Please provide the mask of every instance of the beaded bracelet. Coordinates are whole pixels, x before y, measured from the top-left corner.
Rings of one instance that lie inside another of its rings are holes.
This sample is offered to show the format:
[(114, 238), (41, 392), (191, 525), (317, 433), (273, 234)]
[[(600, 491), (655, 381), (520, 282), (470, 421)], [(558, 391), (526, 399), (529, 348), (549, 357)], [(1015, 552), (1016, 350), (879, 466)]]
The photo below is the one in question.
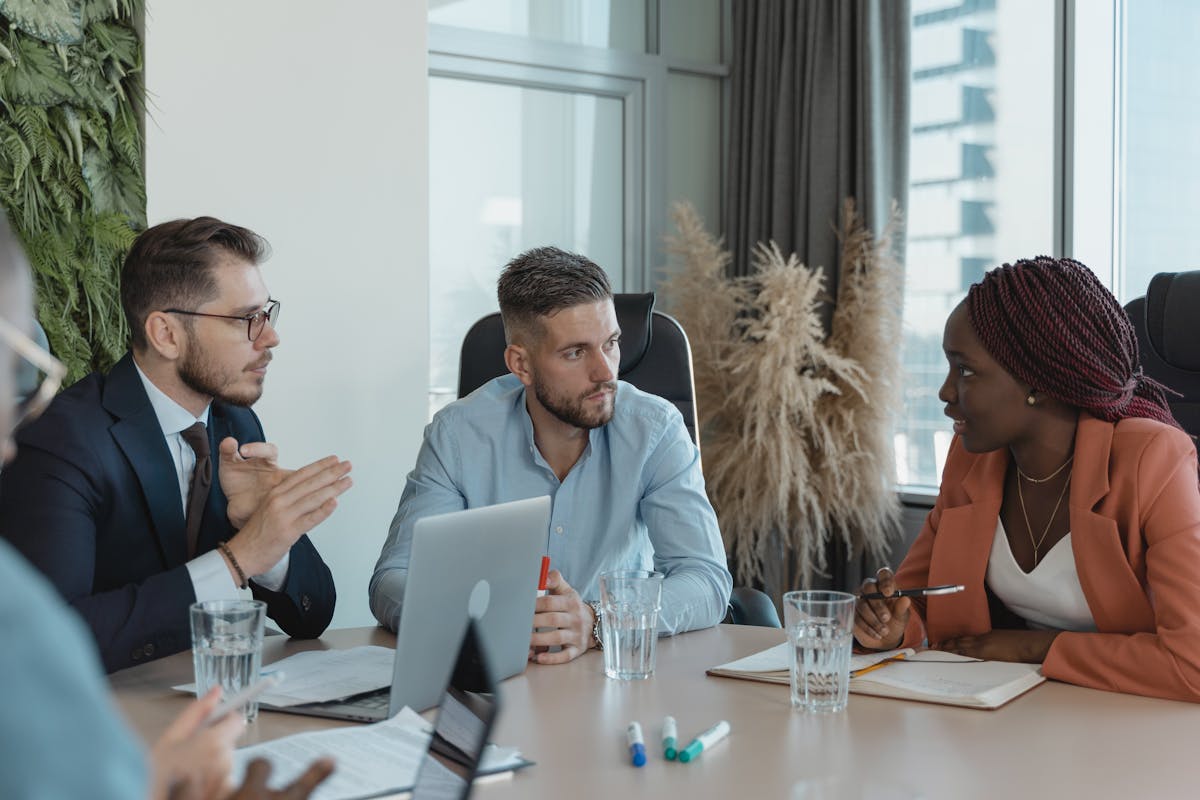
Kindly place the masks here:
[(219, 541), (216, 546), (228, 560), (237, 574), (239, 581), (238, 589), (246, 589), (248, 586), (248, 582), (244, 572), (230, 549), (225, 541)]

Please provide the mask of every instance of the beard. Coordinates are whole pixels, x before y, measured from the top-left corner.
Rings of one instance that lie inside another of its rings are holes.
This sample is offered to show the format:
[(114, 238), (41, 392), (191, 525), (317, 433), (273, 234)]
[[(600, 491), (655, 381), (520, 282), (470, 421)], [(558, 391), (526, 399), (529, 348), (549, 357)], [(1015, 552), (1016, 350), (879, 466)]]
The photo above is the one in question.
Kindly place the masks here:
[(261, 363), (249, 365), (243, 370), (235, 374), (231, 374), (219, 366), (200, 349), (191, 348), (179, 366), (179, 377), (184, 384), (194, 391), (231, 405), (241, 407), (251, 407), (263, 394), (263, 380), (261, 376), (254, 376), (258, 379), (246, 387), (239, 387), (239, 380), (246, 376), (245, 370), (263, 366), (272, 359), (270, 353), (266, 353)]
[[(598, 383), (578, 397), (572, 398), (554, 394), (536, 373), (533, 377), (533, 388), (535, 396), (541, 405), (555, 417), (566, 424), (579, 429), (589, 430), (603, 426), (610, 421), (615, 411), (617, 382), (613, 381)], [(610, 390), (612, 399), (610, 403), (594, 411), (587, 410), (584, 404), (586, 398), (604, 389)]]

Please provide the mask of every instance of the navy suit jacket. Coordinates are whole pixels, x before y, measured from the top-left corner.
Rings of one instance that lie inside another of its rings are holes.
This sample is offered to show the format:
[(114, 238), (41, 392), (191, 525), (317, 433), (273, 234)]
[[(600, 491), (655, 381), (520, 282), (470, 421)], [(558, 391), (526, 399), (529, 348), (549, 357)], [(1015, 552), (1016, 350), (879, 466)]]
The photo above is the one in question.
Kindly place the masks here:
[[(187, 566), (185, 519), (176, 469), (157, 418), (129, 353), (107, 375), (93, 373), (62, 392), (41, 417), (17, 432), (18, 454), (0, 473), (0, 534), (47, 576), (92, 629), (108, 672), (190, 648), (189, 605), (196, 600)], [(331, 573), (308, 538), (303, 535), (291, 548), (287, 579), (279, 592), (269, 592), (251, 582), (253, 596), (268, 603), (268, 615), (291, 637), (317, 638), (329, 624), (336, 600)], [(208, 429), (213, 456), (213, 480), (198, 539), (197, 553), (205, 553), (236, 534), (227, 517), (227, 503), (219, 482), (218, 442), (231, 435), (240, 443), (264, 440), (262, 428), (254, 412), (215, 401), (211, 405)]]

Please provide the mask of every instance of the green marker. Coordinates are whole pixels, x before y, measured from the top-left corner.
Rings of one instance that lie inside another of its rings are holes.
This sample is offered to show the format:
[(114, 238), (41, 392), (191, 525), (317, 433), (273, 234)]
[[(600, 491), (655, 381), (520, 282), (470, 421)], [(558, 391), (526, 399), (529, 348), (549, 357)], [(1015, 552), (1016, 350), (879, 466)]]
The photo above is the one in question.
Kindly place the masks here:
[(727, 721), (722, 720), (711, 728), (699, 735), (682, 751), (678, 753), (678, 761), (686, 763), (699, 757), (702, 752), (710, 748), (723, 739), (730, 733), (731, 729)]
[(677, 727), (675, 718), (671, 716), (666, 716), (663, 725), (663, 741), (664, 755), (667, 760), (675, 760), (677, 756)]

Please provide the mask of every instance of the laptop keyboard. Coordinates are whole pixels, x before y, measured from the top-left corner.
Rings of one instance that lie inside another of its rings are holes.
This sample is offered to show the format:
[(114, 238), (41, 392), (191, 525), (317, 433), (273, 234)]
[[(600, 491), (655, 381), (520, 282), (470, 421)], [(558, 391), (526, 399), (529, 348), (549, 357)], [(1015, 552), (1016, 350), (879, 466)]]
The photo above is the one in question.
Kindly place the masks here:
[(390, 701), (390, 693), (386, 691), (382, 691), (360, 696), (346, 703), (363, 709), (386, 709)]

